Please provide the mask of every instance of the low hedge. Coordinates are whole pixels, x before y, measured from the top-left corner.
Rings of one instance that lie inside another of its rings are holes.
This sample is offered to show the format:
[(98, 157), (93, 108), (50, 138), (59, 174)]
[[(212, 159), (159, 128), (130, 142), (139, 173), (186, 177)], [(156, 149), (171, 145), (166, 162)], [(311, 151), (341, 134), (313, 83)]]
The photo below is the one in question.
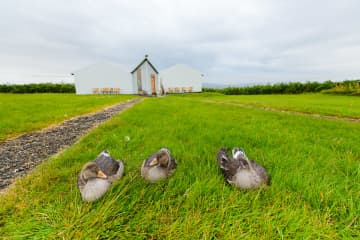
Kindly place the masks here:
[(39, 83), (35, 84), (0, 84), (0, 92), (5, 93), (75, 93), (75, 86), (74, 84), (66, 83)]

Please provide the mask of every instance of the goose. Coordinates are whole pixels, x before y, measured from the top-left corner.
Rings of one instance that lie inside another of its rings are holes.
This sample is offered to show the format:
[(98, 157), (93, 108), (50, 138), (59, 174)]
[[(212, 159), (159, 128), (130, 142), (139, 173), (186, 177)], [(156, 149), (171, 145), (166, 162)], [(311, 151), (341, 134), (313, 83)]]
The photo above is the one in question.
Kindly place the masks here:
[(254, 161), (248, 159), (243, 149), (236, 147), (232, 151), (232, 157), (229, 156), (226, 148), (221, 148), (218, 153), (217, 156), (218, 163), (221, 169), (223, 174), (226, 181), (240, 189), (255, 189), (260, 187), (264, 185), (270, 185), (270, 178), (264, 167), (263, 167)]
[(120, 179), (124, 172), (124, 166), (122, 162), (118, 160), (114, 160), (110, 155), (108, 151), (102, 151), (94, 161), (89, 162), (84, 165), (79, 175), (78, 180), (78, 185), (83, 201), (87, 202), (91, 202), (97, 200), (103, 196), (107, 192), (111, 185), (115, 180)]
[(176, 161), (172, 156), (169, 149), (167, 148), (161, 148), (160, 150), (154, 153), (145, 160), (144, 161), (141, 168), (141, 176), (146, 180), (151, 182), (155, 182), (161, 179), (163, 179), (172, 175), (175, 170), (177, 166), (177, 162)]

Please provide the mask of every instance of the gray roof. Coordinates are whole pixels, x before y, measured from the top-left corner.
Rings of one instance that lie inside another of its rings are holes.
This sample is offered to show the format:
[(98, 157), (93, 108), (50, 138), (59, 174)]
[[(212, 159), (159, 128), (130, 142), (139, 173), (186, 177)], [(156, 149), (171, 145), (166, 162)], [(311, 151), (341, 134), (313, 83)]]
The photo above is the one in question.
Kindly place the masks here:
[(142, 66), (145, 62), (149, 62), (148, 63), (157, 74), (159, 73), (156, 69), (147, 58), (146, 56), (145, 59), (136, 67), (135, 68), (132, 72), (131, 70), (131, 74), (133, 74), (140, 66), (141, 68), (141, 64)]

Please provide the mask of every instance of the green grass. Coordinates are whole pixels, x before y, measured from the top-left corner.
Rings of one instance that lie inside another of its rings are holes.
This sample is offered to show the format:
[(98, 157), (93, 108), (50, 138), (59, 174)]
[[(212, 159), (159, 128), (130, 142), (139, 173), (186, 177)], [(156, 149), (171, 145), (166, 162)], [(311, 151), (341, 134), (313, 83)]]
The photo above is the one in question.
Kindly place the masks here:
[[(237, 106), (202, 103), (202, 95), (196, 97), (183, 97), (149, 98), (120, 114), (82, 138), (80, 142), (36, 168), (33, 173), (17, 181), (0, 199), (0, 235), (6, 239), (40, 238), (91, 239), (287, 239), (347, 239), (360, 237), (360, 208), (359, 199), (360, 189), (359, 144), (360, 128), (358, 123), (323, 119), (243, 108)], [(216, 152), (222, 146), (242, 146), (249, 156), (265, 166), (272, 178), (272, 185), (262, 190), (239, 191), (225, 183), (216, 162)], [(108, 149), (114, 157), (122, 159), (126, 165), (126, 175), (112, 187), (105, 197), (94, 203), (83, 203), (76, 185), (77, 175), (83, 164), (95, 158), (102, 149)], [(171, 178), (155, 184), (146, 183), (141, 178), (139, 170), (142, 162), (148, 155), (163, 146), (169, 147), (179, 164), (175, 173)], [(131, 137), (129, 142), (124, 141), (125, 136)]]
[[(316, 93), (308, 93), (310, 94), (286, 95), (247, 95), (227, 96), (220, 94), (206, 94), (206, 100), (215, 100), (221, 102), (241, 104), (257, 107), (268, 107), (280, 110), (296, 111), (300, 112), (345, 117), (360, 118), (360, 97), (356, 96), (332, 95)], [(204, 99), (204, 95), (198, 95), (198, 99)]]
[(115, 96), (103, 95), (86, 95), (64, 94), (0, 94), (0, 142), (5, 139), (22, 133), (40, 129), (59, 122), (77, 115), (95, 111), (110, 105), (118, 103), (134, 97), (134, 96), (119, 95)]

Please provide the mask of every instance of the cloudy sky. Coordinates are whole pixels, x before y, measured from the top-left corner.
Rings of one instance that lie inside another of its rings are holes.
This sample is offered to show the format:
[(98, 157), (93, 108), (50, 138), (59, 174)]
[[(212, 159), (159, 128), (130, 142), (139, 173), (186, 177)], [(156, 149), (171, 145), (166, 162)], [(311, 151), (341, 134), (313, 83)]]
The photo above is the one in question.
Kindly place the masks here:
[(278, 0), (226, 0), (220, 1), (174, 0), (139, 0), (135, 1), (111, 0), (62, 0), (0, 0), (0, 83), (55, 82), (73, 82), (70, 73), (93, 63), (106, 62), (124, 65), (130, 71), (148, 54), (151, 62), (160, 70), (177, 63), (187, 64), (203, 72), (207, 82), (222, 84), (240, 84), (297, 81), (314, 81), (360, 79), (360, 0), (304, 0), (300, 1)]

